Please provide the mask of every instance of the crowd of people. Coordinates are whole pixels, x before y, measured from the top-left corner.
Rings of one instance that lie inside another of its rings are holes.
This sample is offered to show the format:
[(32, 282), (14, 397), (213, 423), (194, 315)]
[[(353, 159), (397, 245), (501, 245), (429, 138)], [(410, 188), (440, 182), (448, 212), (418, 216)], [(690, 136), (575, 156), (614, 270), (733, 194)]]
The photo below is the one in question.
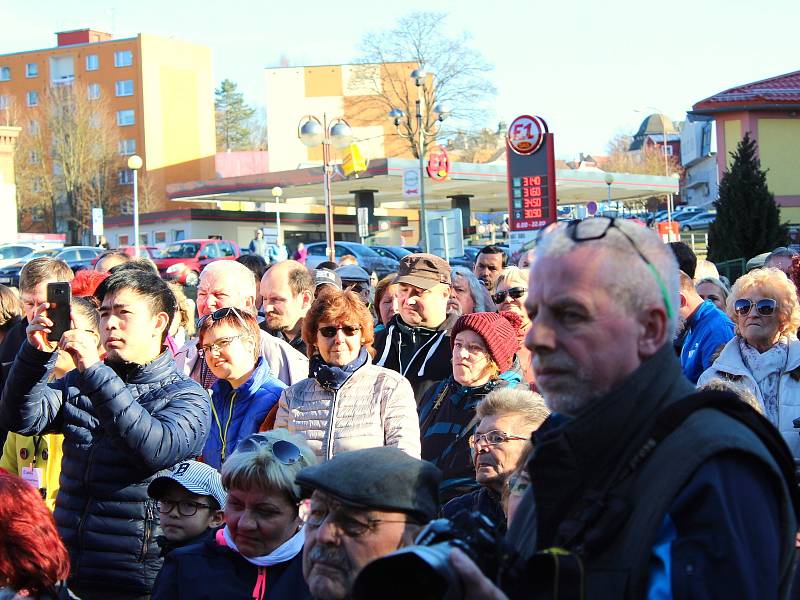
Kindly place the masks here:
[[(551, 225), (514, 265), (498, 245), (481, 248), (472, 271), (425, 252), (406, 255), (395, 273), (379, 280), (350, 259), (307, 269), (302, 247), (292, 259), (257, 236), (244, 257), (209, 263), (200, 274), (195, 301), (161, 278), (152, 262), (109, 250), (92, 270), (74, 272), (59, 259), (40, 257), (23, 266), (18, 292), (0, 285), (0, 470), (0, 597), (105, 599), (250, 598), (256, 600), (439, 597), (405, 562), (396, 562), (398, 581), (383, 581), (379, 592), (370, 573), (403, 548), (431, 542), (432, 520), (486, 519), (491, 562), (464, 539), (446, 551), (451, 596), (475, 599), (558, 598), (786, 598), (792, 593), (799, 499), (794, 468), (800, 456), (800, 301), (800, 258), (779, 249), (761, 266), (730, 283), (683, 243), (664, 244), (649, 228), (609, 217)], [(68, 283), (72, 289), (69, 328), (56, 337), (51, 285)]]

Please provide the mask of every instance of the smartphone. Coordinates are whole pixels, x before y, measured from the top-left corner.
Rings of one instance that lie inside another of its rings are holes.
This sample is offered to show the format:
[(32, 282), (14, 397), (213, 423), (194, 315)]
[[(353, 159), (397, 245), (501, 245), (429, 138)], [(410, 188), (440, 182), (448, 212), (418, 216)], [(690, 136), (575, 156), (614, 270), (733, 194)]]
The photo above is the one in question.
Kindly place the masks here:
[(71, 316), (71, 287), (69, 282), (52, 282), (47, 284), (47, 296), (48, 308), (46, 312), (47, 316), (53, 323), (51, 330), (47, 337), (48, 341), (59, 341), (65, 331), (70, 330)]

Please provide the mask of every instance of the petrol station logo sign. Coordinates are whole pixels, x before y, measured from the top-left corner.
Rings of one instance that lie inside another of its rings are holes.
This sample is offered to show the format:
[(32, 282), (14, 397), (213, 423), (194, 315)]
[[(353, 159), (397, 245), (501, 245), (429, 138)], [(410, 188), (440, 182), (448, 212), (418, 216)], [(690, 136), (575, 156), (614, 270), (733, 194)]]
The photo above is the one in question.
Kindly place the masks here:
[(530, 155), (536, 152), (541, 146), (548, 131), (545, 121), (541, 117), (526, 115), (521, 115), (512, 122), (507, 132), (507, 138), (508, 146), (516, 153), (522, 155)]
[(448, 153), (444, 147), (440, 145), (436, 150), (429, 153), (429, 158), (427, 164), (427, 172), (430, 178), (439, 182), (444, 181), (448, 178), (450, 171), (450, 165)]

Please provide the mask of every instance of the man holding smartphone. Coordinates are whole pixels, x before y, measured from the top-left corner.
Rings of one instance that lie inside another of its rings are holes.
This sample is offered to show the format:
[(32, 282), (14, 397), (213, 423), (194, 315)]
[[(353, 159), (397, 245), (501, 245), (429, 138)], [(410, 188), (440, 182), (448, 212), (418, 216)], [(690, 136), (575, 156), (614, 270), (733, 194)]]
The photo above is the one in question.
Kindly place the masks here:
[(147, 485), (161, 470), (200, 454), (209, 430), (210, 416), (208, 396), (200, 386), (177, 370), (170, 354), (163, 345), (177, 303), (168, 285), (155, 274), (131, 269), (110, 276), (101, 288), (100, 337), (108, 355), (101, 362), (95, 336), (78, 328), (67, 330), (58, 341), (58, 350), (70, 353), (77, 368), (61, 379), (48, 383), (56, 358), (46, 338), (54, 323), (47, 316), (48, 302), (39, 303), (26, 330), (27, 339), (14, 362), (0, 401), (0, 425), (25, 435), (56, 431), (64, 434), (61, 486), (54, 515), (58, 529), (70, 553), (72, 568), (69, 583), (72, 590), (84, 600), (105, 598), (132, 599), (148, 598), (161, 564), (156, 540), (159, 520), (156, 504), (147, 494)]

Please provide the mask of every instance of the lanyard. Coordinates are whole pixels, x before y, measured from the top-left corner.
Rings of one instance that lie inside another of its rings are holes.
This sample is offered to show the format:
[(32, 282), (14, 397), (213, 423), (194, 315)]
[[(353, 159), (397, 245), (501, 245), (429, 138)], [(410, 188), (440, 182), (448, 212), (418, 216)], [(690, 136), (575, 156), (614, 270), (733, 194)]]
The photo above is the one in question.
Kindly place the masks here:
[(234, 391), (231, 396), (228, 418), (224, 430), (223, 429), (213, 401), (211, 403), (211, 411), (219, 429), (219, 434), (221, 445), (221, 463), (225, 461), (226, 456), (227, 436), (228, 430), (232, 419), (233, 407), (235, 398), (237, 392)]
[(43, 436), (38, 436), (34, 435), (33, 438), (34, 450), (32, 460), (32, 467), (36, 467), (36, 463), (38, 456), (39, 452), (39, 448), (43, 439)]

